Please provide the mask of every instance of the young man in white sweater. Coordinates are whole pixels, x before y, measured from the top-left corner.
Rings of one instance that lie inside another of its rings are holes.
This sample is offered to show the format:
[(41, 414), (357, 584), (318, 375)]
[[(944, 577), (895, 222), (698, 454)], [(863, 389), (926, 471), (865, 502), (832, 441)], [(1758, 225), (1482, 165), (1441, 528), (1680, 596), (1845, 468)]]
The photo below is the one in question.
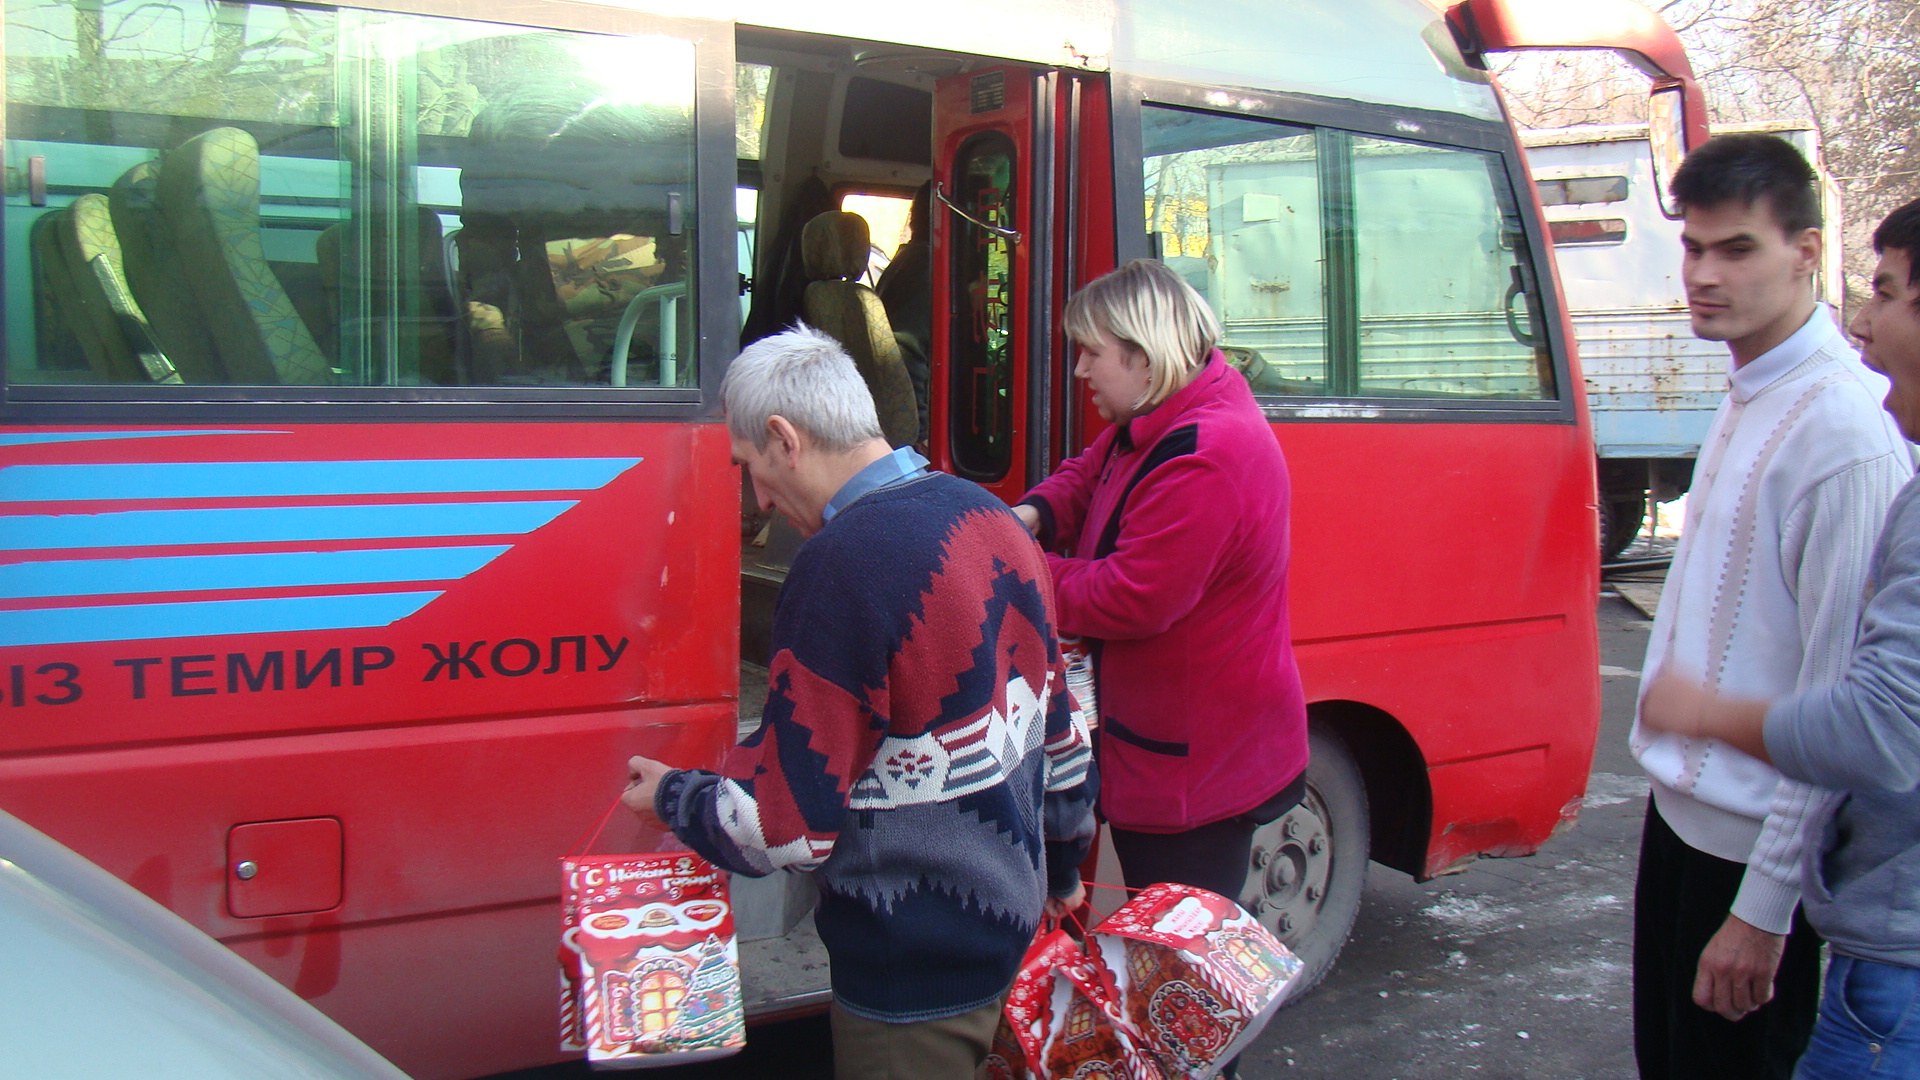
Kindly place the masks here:
[[(1912, 473), (1912, 456), (1880, 405), (1887, 383), (1864, 367), (1810, 287), (1823, 247), (1815, 174), (1792, 145), (1770, 135), (1732, 135), (1714, 139), (1690, 155), (1671, 185), (1685, 213), (1683, 271), (1695, 334), (1730, 346), (1730, 385), (1697, 461), (1683, 534), (1665, 585), (1642, 671), (1650, 683), (1662, 670), (1685, 671), (1729, 697), (1772, 699), (1832, 683), (1842, 675), (1852, 647), (1872, 548), (1890, 502)], [(1806, 828), (1831, 797), (1718, 740), (1654, 734), (1635, 726), (1631, 747), (1652, 781), (1635, 901), (1634, 984), (1635, 1047), (1642, 1080), (1787, 1079), (1811, 1032), (1818, 1002), (1819, 942), (1797, 912)]]
[[(1645, 692), (1640, 719), (1648, 728), (1721, 739), (1793, 776), (1846, 791), (1807, 848), (1805, 908), (1809, 922), (1829, 944), (1830, 958), (1818, 1023), (1794, 1080), (1920, 1080), (1920, 1025), (1905, 1022), (1920, 1009), (1920, 921), (1913, 917), (1920, 895), (1920, 481), (1911, 481), (1894, 502), (1877, 549), (1859, 639), (1845, 678), (1826, 688), (1774, 702), (1737, 700), (1708, 693), (1683, 673), (1665, 672)], [(1920, 440), (1920, 261), (1920, 198), (1897, 209), (1877, 229), (1872, 240), (1881, 257), (1868, 298), (1848, 329), (1861, 341), (1865, 362), (1893, 381), (1884, 405), (1909, 441)]]

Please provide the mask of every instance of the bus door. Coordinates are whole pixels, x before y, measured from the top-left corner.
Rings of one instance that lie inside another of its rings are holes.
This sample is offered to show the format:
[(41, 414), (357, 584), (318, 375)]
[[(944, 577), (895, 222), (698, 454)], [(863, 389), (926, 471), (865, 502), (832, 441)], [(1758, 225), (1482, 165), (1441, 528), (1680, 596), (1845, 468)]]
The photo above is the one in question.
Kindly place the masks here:
[(933, 225), (934, 352), (930, 400), (930, 458), (936, 467), (975, 481), (1012, 502), (1047, 470), (1047, 394), (1030, 384), (1035, 341), (1046, 342), (1050, 306), (1049, 238), (1035, 233), (1034, 205), (1050, 205), (1053, 188), (1052, 106), (1058, 75), (1004, 64), (940, 79), (935, 91)]
[(1111, 97), (1106, 75), (1082, 72), (1064, 73), (1057, 114), (1060, 128), (1058, 174), (1054, 207), (1054, 283), (1050, 311), (1056, 313), (1048, 345), (1052, 349), (1045, 379), (1054, 419), (1050, 431), (1053, 455), (1047, 469), (1089, 445), (1105, 426), (1092, 405), (1090, 388), (1072, 376), (1078, 350), (1059, 324), (1067, 299), (1081, 287), (1116, 267)]

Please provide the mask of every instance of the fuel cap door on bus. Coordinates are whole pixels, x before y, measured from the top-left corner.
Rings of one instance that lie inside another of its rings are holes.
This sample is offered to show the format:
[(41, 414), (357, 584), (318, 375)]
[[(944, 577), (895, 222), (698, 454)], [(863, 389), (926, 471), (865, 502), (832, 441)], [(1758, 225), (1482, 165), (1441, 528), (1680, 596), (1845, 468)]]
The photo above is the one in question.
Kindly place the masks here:
[(339, 819), (324, 817), (240, 824), (229, 830), (226, 867), (228, 910), (236, 919), (323, 912), (340, 905), (343, 888), (343, 832)]

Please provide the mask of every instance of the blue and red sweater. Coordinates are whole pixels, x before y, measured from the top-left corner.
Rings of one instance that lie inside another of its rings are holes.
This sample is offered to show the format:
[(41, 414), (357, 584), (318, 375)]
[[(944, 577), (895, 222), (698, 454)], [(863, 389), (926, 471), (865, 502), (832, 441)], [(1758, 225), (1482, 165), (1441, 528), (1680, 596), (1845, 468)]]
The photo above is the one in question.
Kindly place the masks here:
[(1074, 723), (1054, 628), (1051, 581), (1039, 547), (1006, 507), (976, 485), (939, 473), (925, 473), (860, 496), (806, 542), (792, 564), (773, 619), (769, 696), (758, 728), (727, 756), (719, 773), (689, 770), (668, 773), (656, 794), (656, 809), (681, 840), (718, 865), (755, 877), (779, 869), (812, 870), (823, 892), (815, 920), (830, 957), (835, 998), (853, 1013), (893, 1023), (942, 1018), (980, 1008), (1006, 991), (1037, 926), (1045, 896), (1071, 893), (1095, 828), (1091, 809), (1098, 790), (1087, 731)]

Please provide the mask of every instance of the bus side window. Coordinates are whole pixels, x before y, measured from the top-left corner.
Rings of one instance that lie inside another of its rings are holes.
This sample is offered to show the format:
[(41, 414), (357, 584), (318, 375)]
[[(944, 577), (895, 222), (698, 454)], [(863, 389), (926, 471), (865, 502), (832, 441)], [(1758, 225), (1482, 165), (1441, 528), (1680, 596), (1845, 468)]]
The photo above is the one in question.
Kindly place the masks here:
[(861, 280), (871, 287), (876, 287), (898, 251), (906, 243), (912, 200), (909, 196), (883, 193), (849, 191), (842, 194), (839, 201), (841, 210), (858, 214), (869, 223), (871, 245), (867, 270)]
[(1262, 395), (1315, 396), (1329, 393), (1319, 149), (1314, 131), (1290, 125), (1147, 106), (1144, 110), (1146, 215), (1149, 234), (1157, 243), (1158, 255), (1208, 299), (1223, 324), (1225, 355)]
[(1498, 154), (1149, 105), (1142, 108), (1147, 229), (1159, 256), (1206, 296), (1222, 323), (1225, 356), (1246, 375), (1256, 394), (1277, 397), (1401, 397), (1431, 399), (1551, 399), (1556, 393), (1550, 353), (1540, 324), (1538, 288), (1513, 192)]
[(1353, 208), (1359, 315), (1358, 393), (1363, 396), (1460, 397), (1484, 399), (1543, 399), (1554, 395), (1547, 341), (1538, 317), (1538, 292), (1511, 185), (1496, 154), (1354, 135), (1352, 142)]
[[(694, 42), (665, 34), (598, 35), (359, 10), (185, 0), (54, 0), (8, 4), (6, 157), (44, 159), (50, 196), (44, 208), (10, 194), (1, 238), (14, 271), (32, 270), (38, 293), (10, 297), (5, 309), (11, 381), (364, 386), (695, 386)], [(45, 263), (52, 246), (32, 238), (36, 219), (71, 220), (76, 204), (88, 213), (90, 275)], [(111, 220), (94, 203), (114, 190)], [(97, 280), (107, 287), (59, 297)]]

